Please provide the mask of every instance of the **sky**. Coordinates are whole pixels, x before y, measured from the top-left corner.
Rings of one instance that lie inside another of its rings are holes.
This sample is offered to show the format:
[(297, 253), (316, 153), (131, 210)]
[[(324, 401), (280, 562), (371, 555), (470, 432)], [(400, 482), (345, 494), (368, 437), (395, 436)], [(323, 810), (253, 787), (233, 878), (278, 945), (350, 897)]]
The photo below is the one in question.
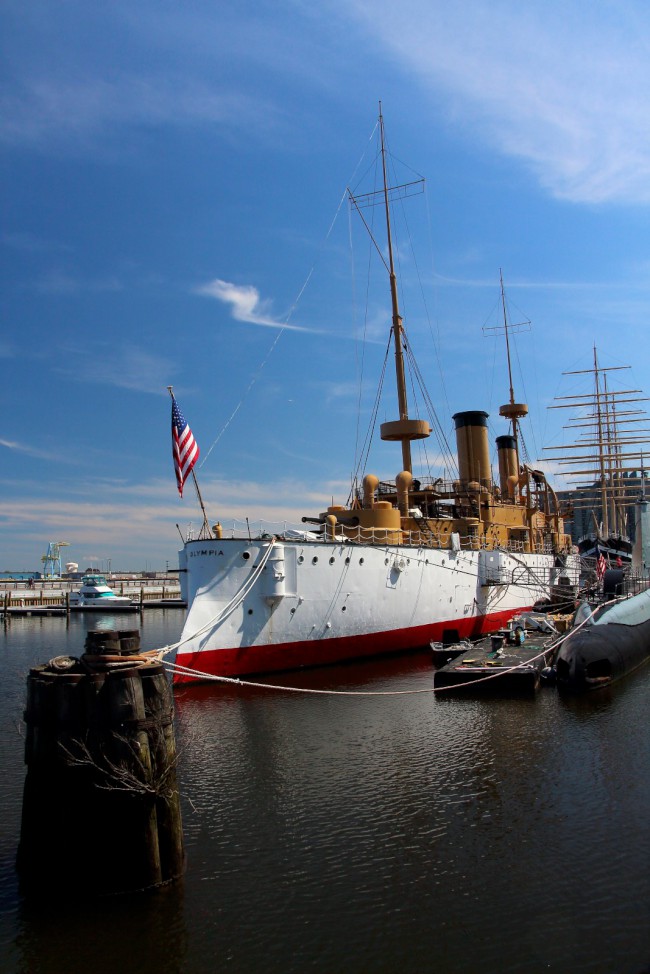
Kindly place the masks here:
[[(67, 542), (64, 560), (116, 570), (173, 569), (182, 537), (199, 529), (201, 517), (191, 481), (179, 497), (172, 467), (169, 385), (202, 450), (195, 470), (210, 522), (277, 527), (346, 501), (371, 421), (392, 319), (379, 208), (352, 209), (346, 194), (374, 191), (377, 167), (377, 119), (381, 102), (391, 185), (425, 177), (424, 192), (395, 202), (393, 231), (404, 325), (441, 427), (454, 447), (453, 413), (466, 408), (488, 411), (490, 438), (508, 431), (497, 410), (509, 397), (500, 308), (500, 272), (513, 334), (514, 397), (530, 404), (523, 436), (532, 462), (543, 462), (543, 448), (563, 443), (564, 411), (547, 409), (557, 395), (574, 395), (582, 378), (561, 372), (590, 368), (595, 344), (601, 365), (632, 367), (610, 375), (621, 388), (650, 389), (647, 329), (650, 309), (650, 11), (644, 0), (530, 0), (401, 1), (306, 0), (145, 0), (91, 4), (77, 0), (5, 0), (0, 7), (2, 167), (0, 385), (0, 570), (39, 570), (49, 542)], [(367, 470), (391, 480), (401, 469), (399, 445), (378, 442), (370, 452)], [(390, 356), (376, 421), (398, 419)], [(413, 448), (416, 472), (436, 470), (437, 445)], [(414, 384), (410, 412), (426, 418)]]

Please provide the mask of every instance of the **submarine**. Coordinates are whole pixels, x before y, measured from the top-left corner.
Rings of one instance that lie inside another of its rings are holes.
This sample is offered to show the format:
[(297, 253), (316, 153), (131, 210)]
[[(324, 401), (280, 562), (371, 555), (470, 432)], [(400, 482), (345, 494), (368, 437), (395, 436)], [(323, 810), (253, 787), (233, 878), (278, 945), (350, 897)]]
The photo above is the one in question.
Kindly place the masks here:
[[(637, 594), (626, 598), (610, 600), (592, 609), (587, 603), (583, 603), (576, 612), (573, 629), (559, 648), (555, 662), (555, 678), (558, 689), (582, 692), (607, 686), (636, 669), (650, 658), (650, 587)], [(605, 578), (605, 591), (612, 595), (612, 588), (620, 590), (617, 580)], [(604, 573), (613, 576), (617, 574), (613, 571)]]

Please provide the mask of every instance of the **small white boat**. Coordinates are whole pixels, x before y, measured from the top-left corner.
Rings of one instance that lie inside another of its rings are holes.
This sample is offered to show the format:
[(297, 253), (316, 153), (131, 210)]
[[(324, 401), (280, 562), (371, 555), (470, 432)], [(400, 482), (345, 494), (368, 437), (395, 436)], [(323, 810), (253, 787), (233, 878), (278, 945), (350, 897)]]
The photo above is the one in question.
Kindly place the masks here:
[(124, 610), (137, 608), (130, 596), (118, 596), (108, 585), (104, 575), (95, 573), (83, 575), (79, 590), (70, 593), (69, 603), (71, 609), (79, 609), (105, 611), (114, 611), (118, 609)]

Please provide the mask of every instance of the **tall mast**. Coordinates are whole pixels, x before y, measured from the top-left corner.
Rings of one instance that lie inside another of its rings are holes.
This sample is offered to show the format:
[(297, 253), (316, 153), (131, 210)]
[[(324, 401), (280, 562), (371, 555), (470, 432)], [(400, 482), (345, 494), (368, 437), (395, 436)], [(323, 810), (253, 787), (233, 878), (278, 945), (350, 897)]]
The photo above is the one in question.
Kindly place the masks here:
[[(402, 318), (399, 312), (396, 275), (394, 265), (389, 199), (391, 190), (388, 186), (385, 139), (383, 118), (380, 102), (379, 111), (379, 122), (382, 164), (383, 190), (376, 193), (382, 192), (385, 212), (389, 261), (387, 267), (389, 273), (392, 311), (392, 331), (395, 347), (396, 384), (399, 410), (399, 420), (381, 423), (380, 432), (382, 440), (401, 442), (403, 470), (412, 474), (411, 440), (427, 438), (431, 432), (431, 428), (427, 420), (409, 419), (408, 409), (403, 351), (405, 342)], [(422, 180), (418, 180), (416, 184), (406, 184), (391, 189), (407, 193), (410, 186), (421, 184)], [(350, 194), (353, 202), (359, 211), (359, 199)], [(382, 261), (386, 264), (383, 254), (379, 251)], [(374, 198), (374, 192), (368, 196)]]
[(603, 440), (603, 421), (597, 352), (596, 346), (594, 345), (595, 402), (596, 406), (598, 448), (599, 455), (601, 486), (601, 504), (602, 534), (605, 539), (609, 536), (609, 519), (605, 457), (606, 453)]
[[(510, 404), (514, 406), (514, 394), (512, 374), (510, 349), (509, 340), (509, 330), (507, 317), (505, 295), (502, 270), (500, 268), (500, 284), (505, 335), (507, 356), (507, 360), (509, 383)], [(512, 434), (516, 436), (516, 419), (512, 418)]]
[[(582, 494), (575, 499), (574, 507), (587, 511), (600, 508), (601, 525), (596, 524), (597, 533), (606, 539), (611, 531), (621, 534), (625, 533), (626, 509), (630, 504), (630, 492), (634, 485), (633, 472), (643, 465), (643, 448), (648, 442), (648, 418), (641, 409), (626, 408), (627, 404), (638, 404), (649, 399), (636, 395), (642, 390), (634, 389), (613, 390), (608, 380), (608, 372), (631, 368), (628, 366), (602, 366), (598, 360), (597, 349), (594, 344), (591, 369), (566, 371), (562, 375), (590, 375), (593, 389), (590, 393), (556, 397), (556, 404), (548, 407), (574, 410), (586, 409), (587, 413), (574, 415), (565, 429), (582, 431), (576, 435), (576, 442), (566, 447), (545, 447), (546, 459), (571, 468), (565, 473)], [(633, 424), (647, 424), (644, 428)]]
[[(400, 421), (408, 420), (408, 407), (403, 354), (403, 335), (402, 318), (399, 312), (397, 282), (394, 266), (390, 214), (386, 160), (386, 154), (383, 115), (380, 102), (380, 111), (379, 115), (384, 197), (387, 237), (392, 314), (392, 325), (395, 349), (396, 384), (397, 390)], [(403, 469), (412, 473), (412, 465), (410, 439), (404, 438), (402, 444)]]
[[(503, 327), (505, 334), (509, 387), (509, 402), (500, 407), (499, 414), (509, 420), (511, 424), (511, 433), (514, 440), (517, 459), (517, 468), (519, 467), (520, 457), (520, 445), (519, 420), (528, 414), (528, 406), (524, 403), (516, 403), (514, 395), (510, 346), (510, 333), (513, 328), (518, 329), (531, 324), (528, 320), (513, 326), (508, 320), (503, 277), (502, 271), (500, 268), (500, 284), (503, 318)], [(484, 332), (500, 332), (500, 327), (484, 328)]]

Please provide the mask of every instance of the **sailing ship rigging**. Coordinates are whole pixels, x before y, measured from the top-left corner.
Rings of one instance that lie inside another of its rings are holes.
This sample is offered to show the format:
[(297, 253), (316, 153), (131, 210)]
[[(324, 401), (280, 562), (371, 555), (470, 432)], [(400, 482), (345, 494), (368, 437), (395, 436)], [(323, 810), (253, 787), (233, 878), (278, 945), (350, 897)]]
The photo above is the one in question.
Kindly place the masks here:
[(575, 431), (576, 440), (565, 447), (545, 447), (546, 459), (568, 469), (565, 475), (574, 490), (573, 499), (574, 517), (584, 528), (578, 540), (579, 551), (585, 558), (596, 558), (601, 554), (611, 564), (630, 563), (633, 543), (633, 519), (628, 517), (629, 510), (644, 491), (643, 457), (648, 451), (650, 427), (636, 424), (649, 424), (645, 410), (636, 408), (637, 404), (649, 401), (638, 389), (612, 389), (610, 373), (630, 369), (630, 365), (604, 366), (599, 362), (597, 348), (593, 346), (593, 365), (587, 369), (563, 372), (568, 376), (591, 376), (591, 390), (586, 393), (558, 397), (549, 408), (571, 410), (573, 414), (564, 429)]

